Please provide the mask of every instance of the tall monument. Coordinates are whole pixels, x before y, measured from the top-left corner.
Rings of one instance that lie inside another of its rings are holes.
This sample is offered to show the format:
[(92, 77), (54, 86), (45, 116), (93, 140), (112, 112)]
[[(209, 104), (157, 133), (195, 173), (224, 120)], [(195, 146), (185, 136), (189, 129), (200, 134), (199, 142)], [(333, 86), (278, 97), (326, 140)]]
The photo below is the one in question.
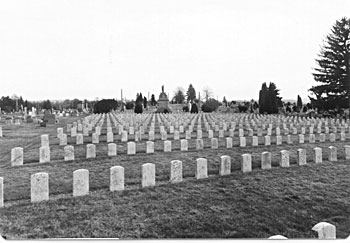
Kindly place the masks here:
[(164, 85), (162, 85), (162, 91), (159, 96), (159, 98), (157, 102), (158, 102), (158, 108), (157, 110), (161, 109), (159, 108), (166, 109), (169, 111), (169, 100), (165, 92), (164, 91)]

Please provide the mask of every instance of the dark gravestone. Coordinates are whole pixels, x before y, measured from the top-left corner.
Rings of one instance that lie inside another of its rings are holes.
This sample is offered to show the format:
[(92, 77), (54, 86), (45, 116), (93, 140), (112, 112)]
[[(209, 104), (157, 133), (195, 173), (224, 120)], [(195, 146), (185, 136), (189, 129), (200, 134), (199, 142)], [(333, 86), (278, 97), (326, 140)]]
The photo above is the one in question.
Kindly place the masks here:
[(44, 113), (43, 122), (47, 123), (48, 124), (55, 124), (56, 122), (56, 118), (54, 114), (51, 114), (51, 112), (46, 110)]

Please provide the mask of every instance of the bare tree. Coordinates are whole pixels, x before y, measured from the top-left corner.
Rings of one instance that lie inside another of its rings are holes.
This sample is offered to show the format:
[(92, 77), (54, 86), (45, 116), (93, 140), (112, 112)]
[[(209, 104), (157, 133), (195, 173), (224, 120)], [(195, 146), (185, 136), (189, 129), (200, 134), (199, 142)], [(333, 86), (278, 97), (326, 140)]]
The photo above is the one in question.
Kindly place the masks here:
[(206, 85), (203, 89), (204, 97), (206, 101), (213, 96), (213, 92), (211, 88), (207, 86)]

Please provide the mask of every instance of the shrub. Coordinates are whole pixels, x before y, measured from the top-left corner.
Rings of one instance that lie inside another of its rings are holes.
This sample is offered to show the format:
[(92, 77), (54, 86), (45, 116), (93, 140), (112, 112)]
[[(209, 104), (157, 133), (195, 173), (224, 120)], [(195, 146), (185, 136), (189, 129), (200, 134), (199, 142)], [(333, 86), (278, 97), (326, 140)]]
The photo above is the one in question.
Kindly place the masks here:
[(189, 112), (189, 108), (190, 107), (187, 106), (183, 107), (182, 111), (183, 110), (185, 112)]
[(217, 100), (213, 99), (210, 99), (206, 101), (202, 106), (202, 111), (205, 112), (212, 112), (216, 110), (219, 106), (220, 104)]
[(127, 102), (125, 106), (126, 109), (129, 110), (133, 109), (134, 107), (134, 103), (132, 102)]
[(141, 103), (137, 103), (135, 106), (134, 112), (138, 114), (142, 113), (143, 112), (143, 108)]
[(157, 113), (171, 113), (171, 111), (166, 108), (162, 107), (161, 107), (157, 108), (156, 114)]
[(118, 104), (116, 100), (112, 99), (104, 99), (102, 100), (97, 102), (94, 106), (94, 113), (107, 113), (118, 108)]
[(198, 113), (198, 108), (196, 104), (194, 104), (196, 103), (192, 104), (191, 109), (191, 113)]

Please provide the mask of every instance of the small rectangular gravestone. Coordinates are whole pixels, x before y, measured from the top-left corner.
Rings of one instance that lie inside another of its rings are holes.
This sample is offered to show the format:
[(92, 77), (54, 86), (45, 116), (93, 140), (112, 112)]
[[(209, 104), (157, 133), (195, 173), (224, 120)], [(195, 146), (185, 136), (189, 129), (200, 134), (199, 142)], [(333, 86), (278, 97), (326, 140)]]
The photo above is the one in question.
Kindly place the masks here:
[(281, 145), (282, 143), (282, 136), (278, 135), (277, 137), (276, 135), (276, 145)]
[(212, 138), (211, 141), (211, 148), (214, 149), (218, 149), (218, 139), (216, 138)]
[(117, 154), (117, 145), (114, 143), (110, 143), (107, 145), (108, 153), (107, 151), (108, 155), (109, 156), (116, 156)]
[(232, 148), (233, 144), (233, 142), (231, 137), (227, 137), (226, 140), (226, 148)]
[(59, 136), (59, 146), (63, 146), (67, 145), (67, 135), (66, 134), (62, 134), (60, 135)]
[(223, 138), (224, 136), (224, 130), (219, 130), (219, 138)]
[(0, 208), (4, 207), (4, 188), (3, 177), (0, 177)]
[(186, 140), (191, 139), (191, 131), (187, 130), (186, 131), (185, 135), (185, 139), (188, 139)]
[(240, 141), (240, 147), (246, 147), (246, 138), (243, 136), (241, 136), (239, 137)]
[(280, 151), (280, 167), (289, 167), (289, 151), (285, 150), (281, 150), (283, 151)]
[(201, 179), (206, 178), (208, 177), (207, 164), (207, 159), (203, 158), (199, 158), (197, 159), (196, 160), (197, 164), (196, 169), (196, 174), (195, 172), (196, 179)]
[(128, 140), (128, 136), (127, 131), (122, 131), (121, 134), (121, 142), (127, 142)]
[(319, 141), (321, 142), (325, 142), (325, 135), (326, 134), (322, 133), (320, 134), (319, 135)]
[(180, 139), (180, 135), (179, 131), (175, 130), (174, 133), (174, 140), (179, 140)]
[(298, 135), (299, 139), (299, 143), (301, 144), (304, 143), (304, 134), (300, 134)]
[(270, 136), (266, 135), (265, 137), (264, 135), (265, 141), (265, 146), (267, 146), (271, 145), (271, 141)]
[(49, 200), (49, 178), (48, 173), (47, 173), (42, 172), (38, 173), (31, 175), (31, 202), (37, 202)]
[(136, 146), (135, 142), (128, 142), (127, 145), (127, 153), (128, 155), (132, 154), (136, 154)]
[(251, 172), (252, 170), (252, 161), (251, 154), (243, 154), (242, 156), (241, 171), (245, 173), (246, 172)]
[(333, 146), (329, 146), (329, 157), (328, 157), (330, 162), (338, 161), (337, 160), (337, 148)]
[(143, 189), (145, 187), (155, 186), (155, 164), (149, 163), (147, 163), (142, 165), (142, 185)]
[(304, 149), (298, 149), (298, 158), (297, 163), (299, 166), (304, 165), (307, 163), (306, 158), (306, 150)]
[(113, 132), (107, 132), (107, 143), (113, 143), (114, 141), (114, 136)]
[(150, 141), (147, 141), (146, 144), (146, 153), (154, 153), (154, 142)]
[(269, 152), (263, 152), (261, 155), (261, 168), (264, 169), (271, 169), (271, 153)]
[(181, 139), (180, 142), (180, 150), (183, 151), (188, 151), (188, 141), (185, 139)]
[(110, 191), (120, 191), (124, 190), (124, 167), (120, 166), (114, 166), (110, 168)]
[(221, 175), (219, 176), (229, 175), (231, 172), (231, 157), (229, 156), (224, 155), (220, 157), (221, 159), (220, 170), (219, 174)]
[(86, 147), (86, 158), (96, 158), (96, 146), (93, 144), (87, 144)]
[(48, 146), (49, 146), (49, 135), (48, 134), (44, 134), (42, 135), (41, 136), (41, 147)]
[(83, 134), (79, 133), (77, 134), (76, 135), (76, 144), (78, 145), (83, 144)]
[(204, 144), (203, 139), (196, 139), (196, 150), (202, 150), (204, 148)]
[(317, 147), (315, 148), (314, 149), (314, 162), (317, 163), (322, 163), (322, 149)]
[(43, 146), (39, 148), (39, 162), (41, 163), (50, 162), (50, 147), (46, 146)]
[(329, 134), (329, 141), (331, 142), (335, 142), (336, 138), (335, 134), (334, 133), (330, 133), (332, 134)]
[(148, 133), (149, 139), (147, 140), (151, 141), (155, 140), (155, 136), (154, 131), (149, 131)]
[(213, 130), (208, 130), (208, 138), (213, 138), (214, 136), (213, 137), (214, 133), (213, 135)]
[(89, 171), (85, 169), (78, 169), (73, 172), (73, 196), (81, 196), (88, 195), (89, 193)]
[(23, 148), (19, 147), (17, 147), (12, 149), (11, 150), (11, 166), (14, 166), (23, 165)]
[(171, 160), (170, 177), (170, 181), (171, 183), (175, 183), (182, 182), (183, 177), (182, 172), (182, 161), (178, 160), (173, 160), (172, 162)]
[(309, 143), (315, 143), (315, 134), (309, 134)]
[(349, 145), (345, 145), (344, 147), (345, 153), (345, 158), (346, 160), (350, 160), (350, 146)]
[(258, 136), (253, 136), (252, 139), (252, 146), (258, 146)]
[(99, 134), (95, 132), (95, 133), (92, 134), (92, 143), (94, 144), (98, 144), (99, 142)]
[(172, 148), (171, 141), (167, 140), (168, 141), (164, 141), (164, 152), (171, 152), (172, 150)]
[(74, 156), (74, 147), (71, 145), (66, 145), (64, 148), (64, 160), (67, 161), (71, 161), (75, 159)]

